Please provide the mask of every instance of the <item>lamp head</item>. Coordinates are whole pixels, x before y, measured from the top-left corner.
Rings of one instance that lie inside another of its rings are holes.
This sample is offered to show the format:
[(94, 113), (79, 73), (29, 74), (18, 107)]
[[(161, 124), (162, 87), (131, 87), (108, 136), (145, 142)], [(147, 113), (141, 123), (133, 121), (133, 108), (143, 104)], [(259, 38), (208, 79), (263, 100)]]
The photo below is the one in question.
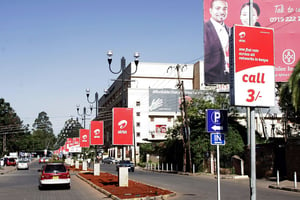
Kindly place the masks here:
[(111, 66), (112, 60), (113, 53), (112, 50), (109, 50), (107, 53), (109, 66), (110, 64)]

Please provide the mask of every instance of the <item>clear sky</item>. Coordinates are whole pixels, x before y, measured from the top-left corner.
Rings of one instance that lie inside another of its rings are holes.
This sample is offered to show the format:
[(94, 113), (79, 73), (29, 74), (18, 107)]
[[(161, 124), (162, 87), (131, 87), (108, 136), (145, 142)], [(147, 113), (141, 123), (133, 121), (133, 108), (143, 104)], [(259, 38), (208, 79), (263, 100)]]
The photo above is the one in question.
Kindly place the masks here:
[(134, 60), (133, 55), (135, 51), (141, 52), (140, 61), (145, 62), (180, 63), (193, 63), (203, 59), (203, 0), (82, 0), (0, 0), (0, 98), (4, 98), (11, 106), (24, 123), (31, 126), (40, 112), (45, 111), (52, 122), (55, 135), (59, 133), (67, 119), (79, 117), (76, 111), (76, 105), (80, 104), (80, 112), (89, 105), (86, 100), (85, 89), (90, 87), (92, 100), (96, 91), (102, 96), (105, 89), (109, 87), (117, 76), (109, 71), (106, 52), (111, 49), (114, 53), (112, 65), (116, 72), (120, 67), (120, 60), (123, 55), (128, 63)]

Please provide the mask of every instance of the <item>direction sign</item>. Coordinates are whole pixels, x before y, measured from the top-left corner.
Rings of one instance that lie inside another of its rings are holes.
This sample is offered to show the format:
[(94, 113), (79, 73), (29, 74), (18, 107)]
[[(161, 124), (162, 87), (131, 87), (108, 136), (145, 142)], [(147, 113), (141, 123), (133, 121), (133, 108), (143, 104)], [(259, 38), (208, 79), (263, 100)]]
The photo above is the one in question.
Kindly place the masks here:
[(210, 136), (211, 141), (211, 145), (225, 145), (225, 135), (221, 133), (211, 133), (211, 138)]
[(207, 132), (219, 132), (217, 133), (223, 132), (227, 132), (228, 130), (227, 114), (227, 110), (219, 110), (213, 109), (209, 109), (207, 110), (206, 111), (206, 126)]

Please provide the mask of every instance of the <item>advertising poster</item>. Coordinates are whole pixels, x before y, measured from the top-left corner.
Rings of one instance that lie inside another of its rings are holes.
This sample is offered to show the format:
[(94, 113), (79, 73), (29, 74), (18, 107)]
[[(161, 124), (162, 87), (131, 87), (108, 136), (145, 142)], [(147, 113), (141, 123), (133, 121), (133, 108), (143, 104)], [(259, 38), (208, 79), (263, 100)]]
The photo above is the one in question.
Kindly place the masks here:
[(251, 26), (253, 27), (248, 26), (234, 25), (231, 42), (233, 47), (231, 50), (233, 50), (233, 62), (231, 62), (232, 66), (230, 68), (231, 82), (230, 86), (231, 100), (231, 105), (246, 106), (258, 106), (265, 107), (274, 106), (275, 98), (275, 86), (274, 63), (274, 34), (273, 29)]
[[(231, 34), (230, 29), (234, 24), (249, 26), (249, 0), (238, 0), (216, 1), (211, 5), (212, 0), (204, 0), (204, 53), (205, 84), (228, 83), (230, 79), (227, 77), (229, 52), (228, 54), (228, 40), (225, 36)], [(300, 36), (300, 0), (254, 0), (253, 9), (253, 26), (272, 28), (274, 29), (275, 63), (275, 82), (287, 82), (297, 62), (300, 58)], [(215, 27), (218, 27), (218, 34), (216, 31)], [(212, 18), (216, 19), (213, 22)]]
[(113, 145), (133, 145), (133, 109), (131, 108), (113, 108)]
[[(150, 87), (149, 92), (149, 112), (180, 112), (181, 98), (179, 90), (175, 89), (151, 89)], [(193, 90), (185, 90), (185, 98), (187, 102), (191, 100), (194, 96), (195, 97), (200, 94), (199, 91)]]
[(91, 121), (90, 128), (90, 144), (93, 145), (102, 145), (104, 144), (104, 140), (103, 135), (104, 137), (103, 130), (104, 130), (103, 127), (103, 121)]
[(74, 138), (72, 138), (72, 145), (70, 145), (70, 147), (69, 152), (72, 153), (76, 153), (81, 152), (80, 142), (80, 138), (78, 137)]
[(89, 141), (89, 129), (80, 129), (80, 147), (88, 147), (90, 146)]

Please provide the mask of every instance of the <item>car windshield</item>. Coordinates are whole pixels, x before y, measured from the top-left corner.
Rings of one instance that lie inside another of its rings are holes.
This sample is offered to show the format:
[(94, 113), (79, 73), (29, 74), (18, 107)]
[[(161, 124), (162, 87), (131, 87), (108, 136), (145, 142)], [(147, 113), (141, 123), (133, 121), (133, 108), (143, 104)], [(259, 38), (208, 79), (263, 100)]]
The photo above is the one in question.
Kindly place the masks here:
[(62, 172), (66, 172), (66, 169), (64, 165), (47, 165), (45, 168), (45, 173), (55, 173)]
[(128, 160), (124, 161), (120, 161), (120, 164), (130, 164), (130, 161), (126, 161)]
[(26, 163), (28, 162), (24, 160), (20, 160), (19, 163)]

